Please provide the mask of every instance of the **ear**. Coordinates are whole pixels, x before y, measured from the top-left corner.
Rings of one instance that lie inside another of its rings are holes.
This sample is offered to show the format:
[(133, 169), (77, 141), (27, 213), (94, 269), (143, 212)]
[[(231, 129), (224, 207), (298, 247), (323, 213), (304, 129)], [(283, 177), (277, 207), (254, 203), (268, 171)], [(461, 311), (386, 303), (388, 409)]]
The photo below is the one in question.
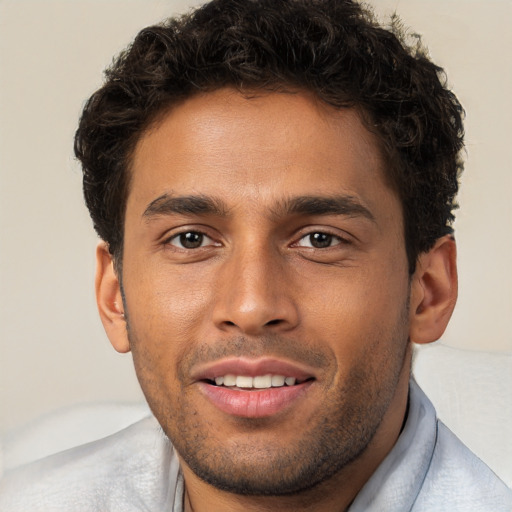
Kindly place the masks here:
[(448, 235), (439, 239), (431, 250), (419, 256), (416, 269), (411, 282), (410, 323), (410, 338), (412, 342), (423, 344), (435, 341), (443, 334), (450, 319), (456, 302), (458, 289), (456, 259), (456, 245), (452, 235)]
[(100, 317), (107, 335), (111, 343), (116, 350), (121, 353), (125, 353), (130, 351), (126, 322), (119, 279), (115, 271), (112, 257), (105, 242), (100, 242), (97, 247), (96, 252), (96, 276), (95, 283), (96, 299)]

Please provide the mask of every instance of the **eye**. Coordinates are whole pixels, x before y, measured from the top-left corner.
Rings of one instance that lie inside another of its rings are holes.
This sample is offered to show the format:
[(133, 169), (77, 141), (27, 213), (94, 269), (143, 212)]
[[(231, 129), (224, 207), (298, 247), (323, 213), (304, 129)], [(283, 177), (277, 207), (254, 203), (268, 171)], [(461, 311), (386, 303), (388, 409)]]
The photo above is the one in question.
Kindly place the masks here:
[(209, 237), (203, 233), (195, 231), (190, 231), (178, 234), (170, 238), (167, 243), (181, 249), (195, 249), (209, 245), (213, 244), (213, 240)]
[(304, 236), (298, 241), (296, 245), (302, 247), (309, 247), (313, 248), (320, 249), (326, 248), (341, 244), (344, 240), (337, 236), (333, 235), (329, 233), (321, 232), (314, 232)]

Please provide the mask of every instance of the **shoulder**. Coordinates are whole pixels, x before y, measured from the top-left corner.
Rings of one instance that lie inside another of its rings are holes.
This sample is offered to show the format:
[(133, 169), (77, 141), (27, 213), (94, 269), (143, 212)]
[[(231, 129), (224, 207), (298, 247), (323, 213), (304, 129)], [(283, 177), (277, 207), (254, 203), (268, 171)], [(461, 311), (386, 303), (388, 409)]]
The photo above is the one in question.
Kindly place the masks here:
[(415, 512), (429, 512), (450, 510), (452, 512), (461, 512), (469, 510), (473, 512), (512, 512), (512, 491), (493, 473), (491, 469), (466, 447), (442, 422), (437, 421), (437, 434), (435, 446), (427, 475), (413, 508)]
[(178, 463), (172, 447), (154, 418), (148, 417), (108, 437), (50, 456), (7, 473), (0, 483), (0, 509), (4, 512), (38, 511), (51, 512), (65, 511), (84, 512), (122, 510), (126, 512), (138, 510), (158, 510), (168, 497), (171, 485), (177, 481)]

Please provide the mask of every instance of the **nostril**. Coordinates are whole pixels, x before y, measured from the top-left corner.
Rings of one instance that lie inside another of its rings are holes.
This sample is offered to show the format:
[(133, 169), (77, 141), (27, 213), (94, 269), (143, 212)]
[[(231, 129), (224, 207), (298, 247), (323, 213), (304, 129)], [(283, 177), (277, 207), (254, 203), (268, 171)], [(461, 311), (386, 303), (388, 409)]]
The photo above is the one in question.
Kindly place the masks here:
[(266, 323), (265, 325), (269, 326), (273, 325), (277, 325), (283, 321), (279, 319), (275, 319), (273, 320), (272, 320)]

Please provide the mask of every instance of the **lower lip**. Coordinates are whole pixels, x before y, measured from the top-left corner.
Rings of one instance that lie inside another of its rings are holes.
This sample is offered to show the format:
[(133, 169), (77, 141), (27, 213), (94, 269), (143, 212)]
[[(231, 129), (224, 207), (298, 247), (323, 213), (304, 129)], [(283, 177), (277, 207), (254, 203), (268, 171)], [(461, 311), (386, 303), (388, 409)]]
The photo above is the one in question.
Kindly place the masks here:
[(261, 418), (271, 416), (278, 413), (292, 405), (304, 395), (314, 381), (307, 381), (297, 385), (263, 389), (242, 390), (212, 385), (205, 382), (200, 382), (201, 390), (216, 407), (225, 413), (235, 416), (249, 418)]

